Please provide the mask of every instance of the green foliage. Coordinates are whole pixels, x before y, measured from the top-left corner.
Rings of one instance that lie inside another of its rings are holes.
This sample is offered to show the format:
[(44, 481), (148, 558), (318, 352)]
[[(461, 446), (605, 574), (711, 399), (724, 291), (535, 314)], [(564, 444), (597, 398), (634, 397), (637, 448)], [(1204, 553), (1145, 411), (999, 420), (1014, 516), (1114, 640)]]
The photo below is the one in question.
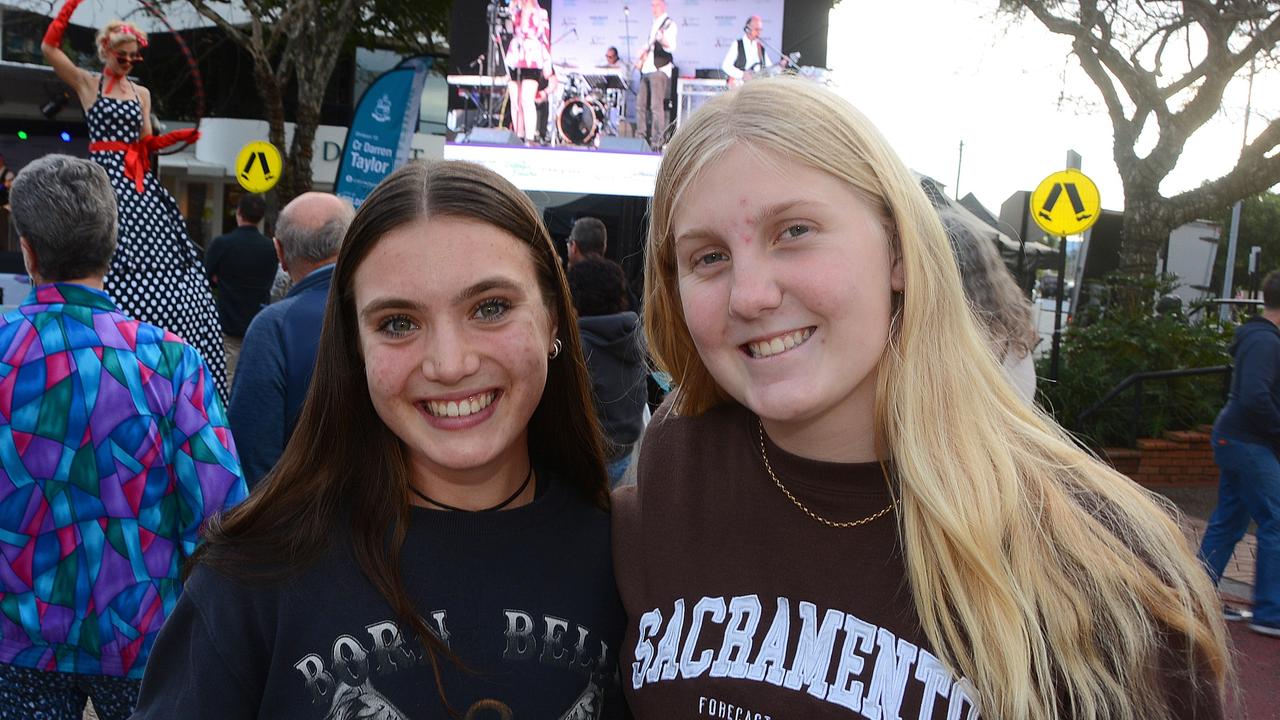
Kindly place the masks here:
[[(1106, 277), (1099, 292), (1102, 301), (1079, 315), (1064, 334), (1059, 382), (1041, 381), (1041, 403), (1065, 426), (1096, 447), (1127, 445), (1131, 431), (1134, 388), (1124, 392), (1079, 424), (1077, 417), (1132, 373), (1208, 367), (1230, 364), (1228, 348), (1232, 328), (1220, 326), (1211, 311), (1194, 312), (1195, 320), (1188, 320), (1182, 313), (1156, 314), (1156, 300), (1176, 287), (1174, 276), (1137, 277), (1117, 274)], [(1223, 403), (1224, 375), (1208, 375), (1143, 382), (1142, 416), (1138, 419), (1137, 437), (1159, 437), (1164, 431), (1188, 429), (1212, 421)], [(1037, 375), (1044, 378), (1049, 376), (1049, 355), (1038, 362)]]

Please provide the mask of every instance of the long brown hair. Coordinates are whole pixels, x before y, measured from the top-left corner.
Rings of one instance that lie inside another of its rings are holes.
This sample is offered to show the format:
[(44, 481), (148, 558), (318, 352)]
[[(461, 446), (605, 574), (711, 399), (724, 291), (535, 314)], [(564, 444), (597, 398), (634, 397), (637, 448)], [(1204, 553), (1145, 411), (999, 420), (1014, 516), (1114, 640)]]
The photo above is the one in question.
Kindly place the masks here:
[(609, 509), (603, 448), (567, 284), (549, 235), (535, 207), (523, 193), (494, 172), (467, 162), (411, 162), (386, 178), (364, 201), (347, 231), (333, 274), (312, 382), (296, 428), (278, 463), (243, 503), (212, 523), (187, 569), (201, 562), (235, 576), (264, 579), (285, 577), (306, 567), (328, 546), (337, 527), (346, 523), (361, 571), (390, 605), (402, 624), (412, 628), (425, 647), (445, 706), (438, 655), (457, 660), (429, 629), (403, 587), (400, 570), (401, 549), (406, 536), (410, 507), (407, 454), (401, 440), (381, 421), (370, 399), (359, 339), (352, 280), (359, 266), (381, 239), (396, 228), (423, 217), (452, 217), (476, 220), (505, 231), (529, 247), (542, 295), (555, 319), (564, 351), (549, 364), (546, 388), (529, 422), (528, 443), (532, 463), (551, 470), (592, 505)]

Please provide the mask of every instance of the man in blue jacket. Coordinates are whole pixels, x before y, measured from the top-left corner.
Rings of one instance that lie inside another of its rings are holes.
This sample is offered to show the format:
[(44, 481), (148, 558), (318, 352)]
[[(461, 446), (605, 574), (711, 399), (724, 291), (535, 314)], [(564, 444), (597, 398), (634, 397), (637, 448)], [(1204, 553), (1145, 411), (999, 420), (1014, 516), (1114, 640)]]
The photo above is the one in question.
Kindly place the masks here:
[[(1267, 636), (1280, 637), (1280, 459), (1277, 454), (1280, 450), (1280, 271), (1270, 273), (1263, 282), (1264, 312), (1237, 327), (1230, 349), (1235, 362), (1229, 399), (1214, 424), (1212, 438), (1215, 460), (1220, 469), (1219, 499), (1199, 551), (1215, 582), (1219, 581), (1238, 541), (1243, 537), (1251, 519), (1257, 523), (1257, 550), (1252, 629)], [(1249, 616), (1246, 612), (1227, 610), (1227, 619), (1243, 619)]]
[(280, 211), (274, 241), (280, 264), (294, 284), (283, 300), (265, 308), (254, 317), (246, 333), (238, 370), (234, 377), (228, 414), (247, 480), (252, 486), (274, 466), (293, 431), (310, 383), (333, 269), (342, 240), (354, 214), (349, 203), (331, 194), (312, 192), (298, 196)]

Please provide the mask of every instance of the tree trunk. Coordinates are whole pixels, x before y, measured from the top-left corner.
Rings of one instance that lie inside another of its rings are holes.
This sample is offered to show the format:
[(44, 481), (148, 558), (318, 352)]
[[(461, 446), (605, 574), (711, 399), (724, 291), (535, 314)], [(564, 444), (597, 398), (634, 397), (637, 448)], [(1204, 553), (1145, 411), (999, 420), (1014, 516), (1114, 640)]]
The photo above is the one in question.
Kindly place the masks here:
[(300, 102), (295, 115), (295, 127), (287, 163), (292, 181), (290, 199), (311, 190), (313, 185), (312, 162), (314, 139), (319, 120), (318, 114)]
[(264, 103), (265, 116), (268, 123), (268, 141), (282, 153), (284, 166), (281, 170), (282, 175), (275, 188), (267, 193), (267, 210), (266, 223), (268, 227), (273, 227), (280, 208), (284, 206), (292, 196), (282, 200), (279, 188), (287, 185), (289, 178), (289, 170), (285, 144), (285, 114), (281, 84), (269, 69), (257, 68), (254, 73), (260, 96)]
[(1126, 192), (1126, 205), (1122, 223), (1120, 265), (1120, 271), (1132, 274), (1149, 275), (1156, 271), (1159, 255), (1163, 253), (1170, 234), (1175, 226), (1162, 199), (1158, 197), (1142, 196), (1135, 197)]

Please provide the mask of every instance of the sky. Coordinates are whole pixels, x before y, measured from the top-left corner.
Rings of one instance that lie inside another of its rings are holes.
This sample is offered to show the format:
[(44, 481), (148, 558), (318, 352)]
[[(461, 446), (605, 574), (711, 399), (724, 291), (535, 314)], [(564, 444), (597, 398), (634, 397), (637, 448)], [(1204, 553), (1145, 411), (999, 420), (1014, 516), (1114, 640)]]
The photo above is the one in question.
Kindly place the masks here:
[[(971, 192), (993, 213), (1016, 190), (1032, 190), (1046, 175), (1064, 168), (1068, 149), (1083, 155), (1082, 169), (1099, 187), (1104, 209), (1123, 210), (1123, 194), (1113, 160), (1111, 125), (1097, 89), (1070, 54), (1070, 40), (1049, 32), (1030, 14), (1020, 20), (996, 13), (997, 0), (843, 0), (830, 15), (828, 63), (836, 78), (838, 90), (874, 122), (910, 167), (945, 184), (950, 195), (956, 188), (960, 141), (964, 144), (958, 184), (960, 197)], [(1219, 176), (1234, 166), (1243, 138), (1248, 83), (1242, 80), (1229, 89), (1219, 113), (1192, 138), (1178, 165), (1160, 188), (1166, 196)], [(1271, 118), (1280, 115), (1280, 72), (1255, 77), (1248, 136), (1255, 138)]]

